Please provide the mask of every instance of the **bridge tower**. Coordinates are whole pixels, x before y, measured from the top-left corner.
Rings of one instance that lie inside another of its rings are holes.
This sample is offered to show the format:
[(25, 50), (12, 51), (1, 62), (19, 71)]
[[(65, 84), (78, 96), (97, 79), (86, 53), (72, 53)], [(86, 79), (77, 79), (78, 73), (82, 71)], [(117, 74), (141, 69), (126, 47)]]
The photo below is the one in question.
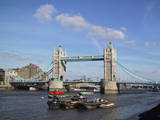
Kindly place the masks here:
[(61, 46), (60, 44), (57, 51), (54, 51), (53, 56), (53, 78), (61, 81), (65, 81), (66, 77), (66, 62), (65, 61), (61, 61), (61, 57), (66, 57), (67, 56), (66, 52), (63, 51)]
[(54, 79), (50, 80), (49, 87), (50, 91), (52, 91), (56, 89), (56, 90), (59, 89), (64, 89), (63, 87), (63, 83), (66, 79), (66, 63), (65, 61), (61, 61), (62, 56), (63, 57), (66, 57), (67, 56), (66, 52), (63, 51), (61, 45), (59, 45), (58, 50), (54, 51), (53, 56), (53, 78)]
[(115, 61), (117, 57), (116, 49), (114, 48), (113, 47), (111, 43), (111, 42), (110, 40), (108, 48), (105, 47), (104, 50), (104, 81), (102, 83), (102, 91), (104, 94), (108, 94), (117, 93), (118, 91), (116, 80), (116, 65)]

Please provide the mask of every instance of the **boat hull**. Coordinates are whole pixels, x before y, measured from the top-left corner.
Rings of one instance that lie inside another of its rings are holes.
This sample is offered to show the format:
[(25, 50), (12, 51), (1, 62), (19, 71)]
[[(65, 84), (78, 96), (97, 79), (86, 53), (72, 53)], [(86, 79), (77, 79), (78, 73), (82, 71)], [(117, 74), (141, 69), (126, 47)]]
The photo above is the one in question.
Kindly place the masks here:
[(107, 103), (99, 105), (99, 108), (111, 108), (115, 106), (115, 104), (113, 103)]
[(60, 108), (60, 103), (48, 102), (47, 102), (49, 110), (58, 109)]
[(99, 104), (100, 103), (77, 103), (76, 106), (76, 108), (86, 110), (94, 109), (98, 108)]

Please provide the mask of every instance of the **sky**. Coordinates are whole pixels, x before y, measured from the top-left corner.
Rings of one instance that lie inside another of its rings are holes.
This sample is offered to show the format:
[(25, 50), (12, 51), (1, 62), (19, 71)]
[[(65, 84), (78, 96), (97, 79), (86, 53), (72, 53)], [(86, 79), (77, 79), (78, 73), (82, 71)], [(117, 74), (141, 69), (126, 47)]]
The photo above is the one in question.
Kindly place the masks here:
[[(132, 71), (146, 77), (158, 80), (160, 72), (160, 0), (92, 0), (21, 0), (0, 0), (0, 68), (6, 69), (13, 68), (22, 67), (31, 63), (36, 64), (41, 67), (46, 72), (52, 60), (53, 54), (53, 50), (58, 48), (59, 43), (62, 45), (62, 49), (67, 51), (67, 56), (78, 56), (82, 55), (85, 56), (103, 55), (103, 48), (108, 45), (110, 39), (114, 47), (116, 48), (117, 52), (118, 61)], [(72, 79), (79, 78), (83, 76), (89, 77), (95, 79), (103, 78), (103, 62), (96, 61), (98, 62), (85, 62), (67, 63), (67, 78)]]

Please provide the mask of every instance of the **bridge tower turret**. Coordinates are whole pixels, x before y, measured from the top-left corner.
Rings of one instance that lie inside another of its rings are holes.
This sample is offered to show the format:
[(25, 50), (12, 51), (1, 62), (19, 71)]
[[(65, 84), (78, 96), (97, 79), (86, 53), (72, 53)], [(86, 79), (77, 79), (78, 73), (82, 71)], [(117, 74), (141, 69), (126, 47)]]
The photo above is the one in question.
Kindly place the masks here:
[(116, 81), (116, 65), (115, 60), (117, 59), (117, 55), (115, 47), (114, 49), (111, 43), (111, 42), (110, 40), (108, 48), (105, 47), (104, 50), (104, 81), (102, 83), (102, 92), (105, 94), (110, 93), (108, 94), (113, 93), (117, 93), (118, 91)]
[(67, 53), (62, 50), (62, 46), (60, 44), (57, 50), (54, 50), (53, 55), (53, 78), (50, 82), (49, 89), (50, 87), (50, 91), (59, 89), (63, 89), (63, 83), (66, 79), (66, 63), (65, 61), (61, 61), (62, 56), (63, 57), (66, 57), (67, 55)]

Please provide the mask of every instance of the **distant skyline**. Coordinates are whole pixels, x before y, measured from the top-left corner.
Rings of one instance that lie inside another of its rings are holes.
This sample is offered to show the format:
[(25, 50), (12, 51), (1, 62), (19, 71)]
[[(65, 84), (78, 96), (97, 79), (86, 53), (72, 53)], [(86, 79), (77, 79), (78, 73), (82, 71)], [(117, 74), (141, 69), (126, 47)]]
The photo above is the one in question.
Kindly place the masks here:
[[(62, 49), (67, 51), (68, 56), (75, 56), (84, 55), (88, 56), (95, 55), (103, 55), (103, 48), (108, 45), (110, 39), (113, 45), (117, 50), (117, 54), (118, 60), (130, 70), (149, 78), (160, 80), (159, 73), (160, 75), (160, 13), (159, 15), (160, 7), (160, 0), (100, 0), (102, 1), (94, 0), (33, 0), (1, 0), (0, 4), (0, 68), (4, 69), (22, 67), (31, 63), (36, 64), (46, 71), (52, 60), (53, 50), (58, 48), (59, 43), (62, 45)], [(95, 77), (103, 78), (103, 62), (83, 62), (79, 63), (67, 63), (67, 77), (73, 79), (85, 75), (86, 77), (97, 78)]]

